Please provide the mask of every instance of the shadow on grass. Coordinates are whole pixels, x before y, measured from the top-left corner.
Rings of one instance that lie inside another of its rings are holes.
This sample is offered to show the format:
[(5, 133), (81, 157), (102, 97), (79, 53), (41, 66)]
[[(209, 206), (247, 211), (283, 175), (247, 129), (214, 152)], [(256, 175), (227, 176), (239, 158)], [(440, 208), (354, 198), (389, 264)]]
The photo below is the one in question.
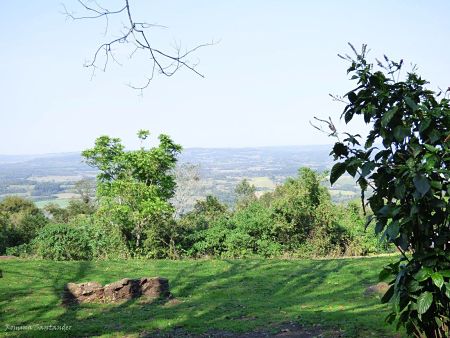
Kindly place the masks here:
[[(369, 333), (379, 337), (392, 334), (391, 329), (385, 327), (384, 319), (386, 310), (377, 299), (362, 296), (365, 287), (376, 282), (377, 266), (373, 267), (369, 260), (329, 260), (307, 261), (254, 260), (194, 261), (184, 264), (180, 262), (144, 262), (140, 274), (145, 274), (145, 265), (154, 265), (153, 270), (160, 268), (160, 275), (169, 279), (176, 301), (147, 303), (141, 299), (135, 299), (119, 304), (84, 304), (62, 308), (60, 295), (66, 283), (93, 280), (103, 283), (112, 281), (105, 278), (114, 278), (120, 271), (109, 272), (106, 263), (73, 262), (61, 264), (60, 273), (48, 274), (52, 296), (49, 300), (38, 303), (31, 314), (18, 312), (18, 316), (24, 318), (22, 324), (46, 321), (54, 325), (66, 325), (72, 328), (66, 332), (37, 332), (36, 336), (76, 337), (103, 335), (168, 336), (181, 330), (195, 335), (209, 331), (246, 332), (261, 329), (270, 330), (285, 322), (294, 321), (306, 326), (319, 324), (325, 327), (342, 329), (350, 337), (367, 337)], [(40, 292), (31, 283), (27, 287), (35, 294)], [(28, 297), (21, 288), (14, 296)], [(96, 279), (100, 274), (104, 280)], [(125, 267), (128, 262), (120, 262)], [(28, 336), (25, 331), (21, 336)]]

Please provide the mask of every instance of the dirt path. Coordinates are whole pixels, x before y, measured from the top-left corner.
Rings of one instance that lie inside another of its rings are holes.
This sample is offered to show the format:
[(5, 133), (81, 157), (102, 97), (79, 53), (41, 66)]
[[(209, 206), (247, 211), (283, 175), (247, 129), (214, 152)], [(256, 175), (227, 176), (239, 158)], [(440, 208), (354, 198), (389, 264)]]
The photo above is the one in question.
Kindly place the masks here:
[(279, 326), (270, 331), (256, 331), (241, 333), (222, 331), (208, 331), (207, 333), (199, 334), (192, 334), (187, 332), (183, 329), (176, 329), (169, 333), (150, 333), (152, 334), (143, 333), (139, 336), (144, 338), (156, 337), (173, 338), (177, 337), (186, 338), (254, 338), (277, 337), (285, 337), (308, 338), (318, 337), (337, 338), (344, 336), (342, 331), (322, 328), (321, 326), (305, 327), (301, 325), (292, 323)]
[(0, 256), (0, 260), (13, 259), (18, 257), (12, 256)]

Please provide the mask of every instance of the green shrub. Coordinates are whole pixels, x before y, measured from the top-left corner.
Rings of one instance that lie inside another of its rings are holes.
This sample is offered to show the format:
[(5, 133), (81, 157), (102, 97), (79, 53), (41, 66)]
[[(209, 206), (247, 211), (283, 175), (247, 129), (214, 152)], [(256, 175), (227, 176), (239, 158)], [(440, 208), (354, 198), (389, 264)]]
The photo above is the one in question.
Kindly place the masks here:
[(0, 255), (6, 252), (7, 248), (16, 246), (30, 242), (36, 235), (39, 230), (49, 222), (40, 209), (37, 208), (33, 202), (18, 196), (8, 196), (0, 202)]
[(350, 256), (361, 256), (373, 254), (376, 254), (393, 251), (393, 247), (389, 245), (386, 241), (379, 239), (374, 232), (369, 229), (366, 229), (367, 217), (371, 217), (371, 215), (367, 215), (365, 216), (359, 201), (353, 201), (344, 206), (337, 206), (338, 220), (339, 225), (344, 228), (348, 235), (347, 241), (344, 254)]
[(121, 236), (119, 229), (107, 228), (101, 225), (91, 222), (89, 218), (81, 217), (67, 224), (49, 224), (43, 228), (33, 242), (35, 253), (39, 258), (58, 260), (80, 260), (103, 259), (126, 258), (129, 256), (126, 246)]
[(34, 243), (26, 243), (14, 247), (10, 247), (6, 249), (6, 254), (18, 257), (24, 258), (28, 258), (35, 255), (36, 250), (35, 247)]
[(225, 250), (225, 240), (227, 235), (230, 231), (229, 226), (229, 222), (227, 217), (222, 217), (212, 222), (213, 223), (207, 229), (199, 230), (196, 236), (196, 241), (193, 245), (192, 248), (187, 251), (188, 254), (196, 257), (203, 256), (220, 256)]
[(270, 257), (285, 255), (292, 255), (300, 257), (313, 257), (355, 255), (362, 255), (381, 252), (385, 250), (373, 234), (365, 231), (365, 218), (360, 206), (352, 202), (348, 206), (334, 205), (328, 192), (320, 183), (323, 177), (308, 168), (301, 168), (298, 177), (289, 179), (274, 191), (263, 195), (260, 199), (247, 200), (232, 212), (228, 212), (217, 199), (209, 196), (205, 201), (198, 201), (193, 211), (183, 216), (177, 223), (178, 248), (182, 250), (185, 256), (194, 256), (247, 257), (251, 256)]
[(90, 260), (93, 256), (90, 244), (89, 232), (88, 227), (76, 226), (62, 223), (64, 224), (49, 224), (42, 229), (35, 240), (37, 255), (45, 259), (62, 260)]

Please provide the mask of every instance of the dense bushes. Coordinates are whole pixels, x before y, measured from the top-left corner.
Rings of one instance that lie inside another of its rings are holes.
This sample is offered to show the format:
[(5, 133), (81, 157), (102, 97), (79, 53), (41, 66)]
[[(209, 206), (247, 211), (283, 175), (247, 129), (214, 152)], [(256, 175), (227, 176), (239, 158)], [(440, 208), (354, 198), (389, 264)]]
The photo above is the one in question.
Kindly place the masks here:
[(386, 245), (379, 242), (373, 234), (365, 231), (365, 218), (359, 205), (353, 202), (347, 206), (333, 204), (327, 191), (320, 183), (321, 177), (311, 170), (304, 168), (299, 171), (299, 177), (290, 179), (271, 193), (267, 193), (259, 199), (246, 197), (245, 206), (241, 202), (233, 213), (213, 197), (209, 197), (204, 201), (198, 202), (193, 211), (182, 217), (178, 223), (178, 249), (183, 256), (198, 257), (204, 256), (243, 257), (254, 256), (271, 257), (283, 255), (295, 257), (307, 257), (353, 255), (363, 255), (386, 251)]
[(91, 199), (93, 188), (89, 181), (82, 181), (77, 186), (81, 199), (71, 201), (67, 209), (52, 205), (45, 207), (49, 220), (30, 202), (23, 200), (6, 199), (0, 207), (0, 250), (4, 251), (9, 246), (9, 252), (18, 255), (34, 255), (38, 257), (59, 260), (82, 259), (86, 260), (119, 257), (165, 258), (202, 257), (212, 256), (237, 258), (253, 256), (266, 257), (284, 256), (289, 257), (309, 257), (371, 254), (385, 250), (372, 234), (367, 234), (364, 229), (365, 219), (357, 203), (346, 206), (332, 204), (328, 190), (320, 182), (326, 178), (307, 168), (300, 169), (297, 177), (291, 178), (271, 192), (265, 193), (257, 199), (255, 187), (245, 179), (235, 187), (236, 201), (234, 208), (230, 209), (213, 196), (197, 201), (192, 211), (176, 213), (172, 201), (176, 187), (174, 169), (181, 146), (176, 144), (166, 135), (159, 135), (159, 146), (148, 148), (143, 146), (149, 135), (149, 131), (141, 130), (138, 135), (142, 145), (138, 150), (126, 151), (120, 139), (102, 136), (97, 139), (94, 147), (81, 153), (87, 163), (98, 170), (96, 189), (96, 202)]
[(23, 198), (15, 196), (11, 196), (4, 199), (0, 202), (0, 254), (4, 254), (7, 248), (28, 243), (36, 236), (38, 232), (48, 221), (41, 210), (36, 207), (34, 203)]
[(92, 251), (89, 245), (90, 240), (89, 235), (89, 228), (84, 226), (72, 226), (68, 224), (50, 224), (43, 228), (35, 240), (36, 250), (36, 254), (44, 259), (65, 260), (87, 260), (92, 259)]
[(130, 255), (118, 229), (107, 228), (103, 226), (93, 223), (90, 219), (82, 217), (69, 223), (49, 223), (41, 229), (36, 237), (29, 243), (7, 249), (8, 254), (24, 257), (29, 256), (33, 256), (39, 258), (57, 260), (80, 260), (126, 258)]
[[(176, 219), (168, 213), (159, 212), (157, 219), (145, 218), (152, 223), (139, 230), (141, 243), (137, 244), (136, 222), (142, 221), (141, 204), (147, 203), (143, 193), (137, 201), (141, 206), (133, 210), (133, 194), (147, 191), (147, 187), (136, 189), (138, 183), (131, 183), (133, 190), (122, 190), (120, 202), (104, 198), (97, 210), (92, 201), (75, 200), (65, 209), (52, 205), (45, 209), (51, 217), (35, 231), (32, 241), (15, 241), (13, 247), (6, 250), (10, 254), (60, 260), (83, 260), (126, 257), (159, 258), (208, 257), (238, 258), (247, 257), (314, 257), (352, 255), (365, 255), (386, 251), (386, 246), (378, 241), (372, 232), (365, 232), (365, 218), (359, 204), (334, 205), (326, 188), (321, 185), (322, 177), (310, 169), (302, 168), (297, 177), (289, 179), (275, 190), (256, 198), (255, 189), (246, 182), (239, 185), (240, 196), (234, 210), (230, 209), (213, 196), (207, 196), (205, 200), (198, 200), (191, 211)], [(0, 215), (0, 226), (11, 218)], [(158, 205), (154, 199), (150, 199), (152, 208)], [(108, 207), (110, 201), (113, 205), (114, 213)], [(21, 201), (30, 207), (33, 203)], [(2, 230), (0, 239), (6, 234)], [(163, 202), (161, 211), (165, 211)], [(13, 205), (10, 200), (6, 205)]]

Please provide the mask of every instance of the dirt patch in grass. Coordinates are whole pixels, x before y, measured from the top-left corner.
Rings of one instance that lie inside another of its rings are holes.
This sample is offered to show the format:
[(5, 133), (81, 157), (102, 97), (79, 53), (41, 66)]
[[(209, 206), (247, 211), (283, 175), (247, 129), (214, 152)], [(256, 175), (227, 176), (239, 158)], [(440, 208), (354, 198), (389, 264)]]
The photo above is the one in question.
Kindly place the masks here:
[(140, 337), (150, 338), (151, 337), (172, 338), (176, 337), (189, 338), (252, 338), (275, 337), (286, 337), (309, 338), (317, 337), (330, 338), (338, 338), (344, 336), (344, 332), (340, 330), (336, 329), (325, 328), (319, 325), (315, 325), (311, 327), (304, 327), (303, 325), (295, 323), (288, 323), (273, 328), (272, 330), (259, 330), (248, 332), (233, 332), (217, 330), (211, 330), (205, 333), (199, 334), (193, 334), (185, 331), (184, 329), (180, 328), (175, 329), (169, 332), (151, 333), (141, 333)]
[(15, 256), (10, 256), (2, 255), (4, 256), (0, 256), (0, 260), (13, 259), (18, 257)]
[(387, 283), (381, 282), (380, 283), (367, 287), (364, 293), (365, 297), (366, 296), (376, 295), (383, 296), (389, 288), (389, 286)]
[(173, 298), (170, 299), (166, 301), (163, 305), (165, 307), (173, 307), (178, 305), (182, 303), (184, 303), (178, 299), (173, 297)]

